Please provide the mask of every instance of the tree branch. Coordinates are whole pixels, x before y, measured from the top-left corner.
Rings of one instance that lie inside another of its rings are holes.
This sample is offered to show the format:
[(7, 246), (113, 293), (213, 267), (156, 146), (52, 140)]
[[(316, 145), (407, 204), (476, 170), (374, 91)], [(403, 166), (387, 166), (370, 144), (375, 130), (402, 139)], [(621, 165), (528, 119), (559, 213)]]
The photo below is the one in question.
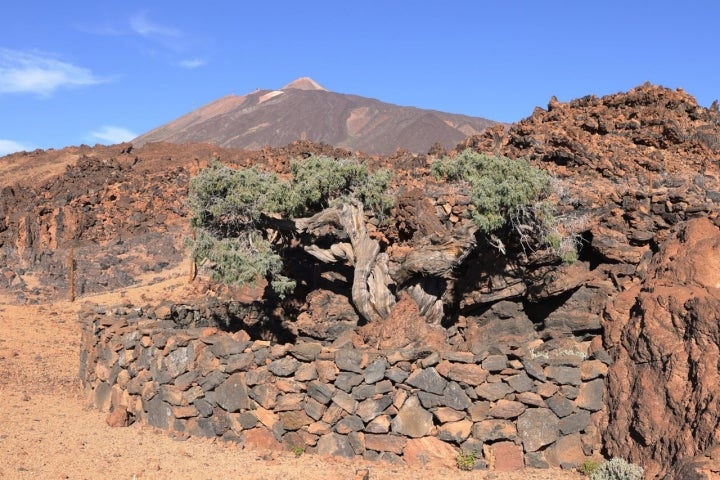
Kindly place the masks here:
[(477, 228), (472, 222), (458, 227), (443, 243), (421, 246), (411, 251), (397, 263), (391, 273), (392, 278), (400, 285), (404, 284), (415, 275), (447, 277), (451, 275), (453, 269), (465, 259), (476, 245), (475, 234)]

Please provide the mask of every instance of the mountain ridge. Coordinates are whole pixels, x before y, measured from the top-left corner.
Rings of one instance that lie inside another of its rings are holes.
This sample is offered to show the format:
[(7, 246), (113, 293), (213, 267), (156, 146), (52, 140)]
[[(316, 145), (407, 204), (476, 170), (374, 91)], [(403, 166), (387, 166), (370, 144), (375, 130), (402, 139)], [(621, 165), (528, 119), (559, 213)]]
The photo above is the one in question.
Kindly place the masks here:
[(395, 105), (358, 95), (330, 92), (309, 77), (301, 77), (277, 90), (258, 90), (242, 95), (230, 95), (224, 96), (135, 138), (132, 142), (137, 147), (146, 143), (162, 141), (173, 143), (208, 143), (231, 148), (257, 149), (267, 146), (276, 147), (286, 145), (296, 140), (308, 140), (372, 154), (390, 154), (400, 149), (416, 153), (425, 153), (436, 143), (448, 150), (467, 137), (481, 133), (487, 128), (499, 123), (487, 119), (418, 108)]

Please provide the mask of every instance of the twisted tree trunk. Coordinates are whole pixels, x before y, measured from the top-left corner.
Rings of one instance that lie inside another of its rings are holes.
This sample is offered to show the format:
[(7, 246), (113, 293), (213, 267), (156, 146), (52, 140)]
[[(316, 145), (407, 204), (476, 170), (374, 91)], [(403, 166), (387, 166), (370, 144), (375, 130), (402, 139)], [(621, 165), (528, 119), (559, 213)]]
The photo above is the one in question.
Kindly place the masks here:
[(382, 252), (379, 243), (368, 234), (362, 202), (353, 202), (326, 209), (311, 217), (287, 220), (266, 218), (266, 222), (271, 228), (308, 233), (329, 227), (337, 230), (337, 236), (345, 241), (337, 242), (325, 250), (312, 243), (303, 247), (305, 251), (324, 263), (346, 262), (354, 267), (351, 295), (353, 304), (366, 322), (379, 322), (387, 318), (396, 302), (395, 296), (390, 289), (390, 285), (397, 285), (397, 292), (406, 291), (417, 304), (422, 314), (429, 323), (439, 324), (444, 314), (443, 303), (438, 292), (428, 292), (427, 283), (432, 279), (449, 279), (452, 275), (453, 269), (463, 261), (475, 246), (475, 228), (473, 224), (460, 226), (440, 243), (429, 243), (415, 249), (395, 263), (391, 263), (387, 254)]
[(351, 295), (353, 304), (366, 322), (378, 322), (387, 317), (395, 303), (395, 299), (388, 287), (393, 282), (388, 272), (388, 258), (386, 254), (380, 254), (380, 244), (370, 237), (367, 230), (363, 205), (356, 202), (325, 210), (307, 219), (298, 219), (294, 221), (297, 230), (308, 232), (321, 227), (330, 226), (337, 228), (348, 237), (350, 243), (340, 242), (327, 249), (322, 249), (314, 245), (305, 246), (305, 251), (324, 263), (331, 263), (339, 261), (346, 261), (354, 267)]

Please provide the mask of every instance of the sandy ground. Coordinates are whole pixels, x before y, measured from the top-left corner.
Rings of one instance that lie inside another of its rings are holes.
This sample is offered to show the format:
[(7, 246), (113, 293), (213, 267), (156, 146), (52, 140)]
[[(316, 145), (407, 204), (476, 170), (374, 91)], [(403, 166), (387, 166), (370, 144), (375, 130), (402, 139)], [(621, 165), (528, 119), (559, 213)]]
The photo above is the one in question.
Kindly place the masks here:
[(419, 479), (478, 479), (513, 480), (579, 479), (586, 478), (575, 472), (527, 469), (509, 473), (481, 471), (465, 472), (455, 469), (423, 469), (379, 463), (371, 463), (304, 454), (298, 457), (289, 452), (265, 452), (203, 439), (176, 440), (164, 432), (136, 424), (125, 428), (111, 428), (105, 423), (106, 415), (88, 407), (81, 390), (78, 378), (80, 328), (76, 313), (84, 301), (110, 305), (127, 300), (137, 305), (144, 305), (148, 298), (164, 298), (183, 292), (182, 279), (178, 277), (161, 284), (136, 288), (121, 292), (48, 305), (13, 305), (0, 298), (0, 479), (234, 479), (354, 479), (367, 468), (370, 479), (414, 480)]

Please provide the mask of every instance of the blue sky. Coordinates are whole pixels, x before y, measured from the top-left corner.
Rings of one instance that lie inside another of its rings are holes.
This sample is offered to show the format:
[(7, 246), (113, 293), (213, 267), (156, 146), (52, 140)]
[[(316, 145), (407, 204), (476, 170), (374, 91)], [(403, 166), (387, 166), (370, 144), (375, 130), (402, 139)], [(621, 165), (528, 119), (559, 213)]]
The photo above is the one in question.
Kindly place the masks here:
[(720, 96), (720, 1), (618, 1), (588, 2), (580, 0), (410, 1), (192, 1), (83, 0), (70, 2), (25, 0), (3, 4), (0, 25), (0, 155), (16, 150), (99, 143), (110, 144), (130, 139), (224, 95), (278, 88), (301, 76), (309, 76), (329, 90), (375, 98), (392, 103), (466, 114), (509, 122), (521, 120), (554, 95), (564, 101), (589, 94), (603, 95), (628, 90), (646, 81), (689, 91), (704, 107)]

